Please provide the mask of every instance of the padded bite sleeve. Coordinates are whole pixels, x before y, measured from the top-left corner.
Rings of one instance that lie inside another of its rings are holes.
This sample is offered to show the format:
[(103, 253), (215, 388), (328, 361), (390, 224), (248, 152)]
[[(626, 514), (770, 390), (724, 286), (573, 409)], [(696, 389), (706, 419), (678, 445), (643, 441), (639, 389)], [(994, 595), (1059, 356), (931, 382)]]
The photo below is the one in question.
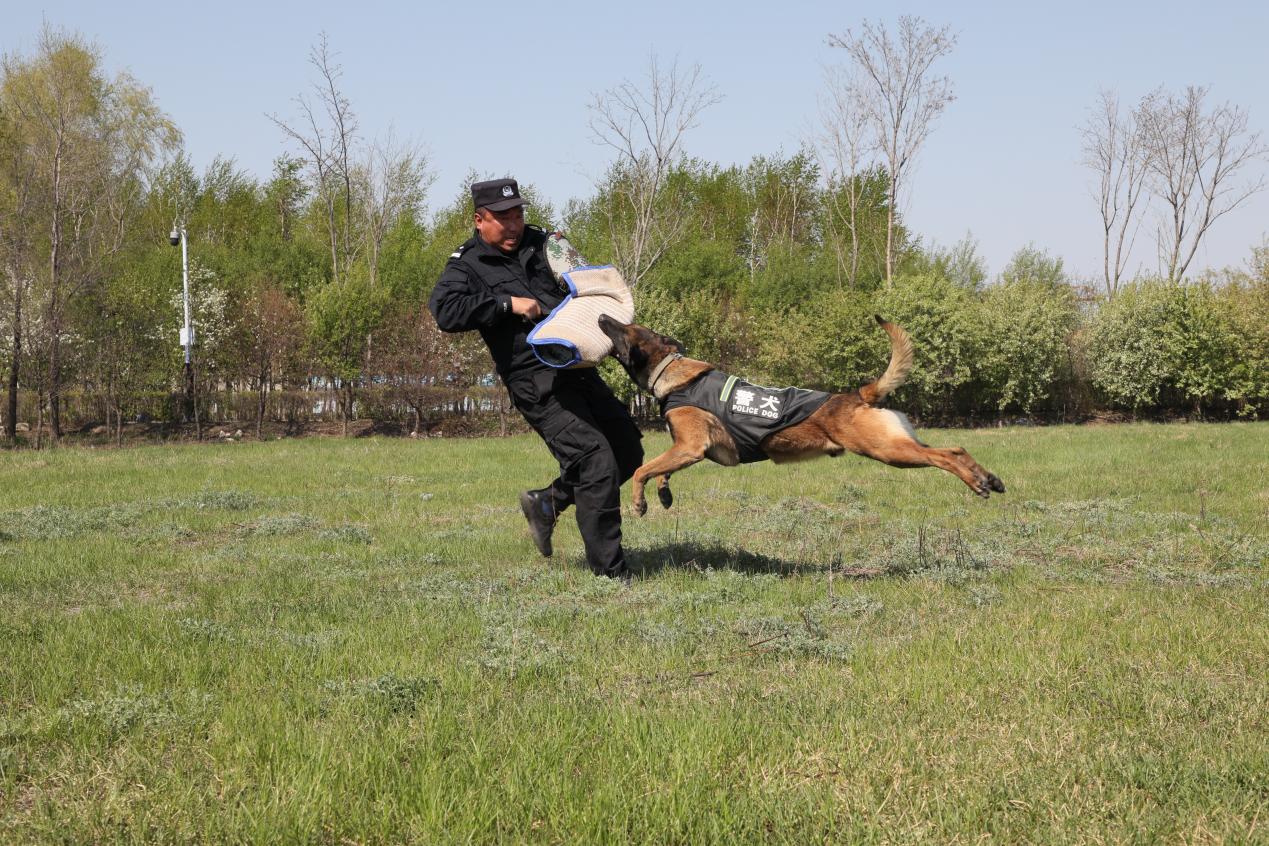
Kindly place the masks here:
[(527, 339), (539, 360), (551, 367), (560, 368), (591, 366), (598, 364), (612, 349), (611, 342), (598, 326), (598, 319), (603, 313), (623, 323), (632, 322), (634, 315), (634, 306), (630, 288), (616, 268), (610, 265), (577, 267), (560, 274), (570, 291), (564, 301), (530, 331)]

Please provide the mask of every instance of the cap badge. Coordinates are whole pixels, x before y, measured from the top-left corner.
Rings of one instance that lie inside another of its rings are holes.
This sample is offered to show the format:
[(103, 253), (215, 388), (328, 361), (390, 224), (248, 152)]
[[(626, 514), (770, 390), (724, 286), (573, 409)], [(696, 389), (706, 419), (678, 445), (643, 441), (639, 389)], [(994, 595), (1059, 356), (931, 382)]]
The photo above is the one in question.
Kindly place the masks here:
[(512, 197), (514, 193), (512, 187), (508, 185), (504, 185), (501, 189), (502, 197)]

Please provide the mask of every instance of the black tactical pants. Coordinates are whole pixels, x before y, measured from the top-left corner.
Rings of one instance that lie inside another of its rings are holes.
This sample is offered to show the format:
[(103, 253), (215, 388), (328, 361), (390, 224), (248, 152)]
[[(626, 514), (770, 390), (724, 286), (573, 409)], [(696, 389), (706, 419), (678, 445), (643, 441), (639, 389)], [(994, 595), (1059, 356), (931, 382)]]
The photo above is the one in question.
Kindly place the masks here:
[(641, 434), (624, 405), (616, 397), (592, 367), (573, 370), (539, 371), (506, 380), (513, 404), (545, 442), (560, 465), (560, 475), (547, 487), (557, 514), (575, 504), (577, 522), (584, 544), (589, 567), (597, 574), (620, 577), (628, 572), (621, 544), (620, 488), (643, 461)]

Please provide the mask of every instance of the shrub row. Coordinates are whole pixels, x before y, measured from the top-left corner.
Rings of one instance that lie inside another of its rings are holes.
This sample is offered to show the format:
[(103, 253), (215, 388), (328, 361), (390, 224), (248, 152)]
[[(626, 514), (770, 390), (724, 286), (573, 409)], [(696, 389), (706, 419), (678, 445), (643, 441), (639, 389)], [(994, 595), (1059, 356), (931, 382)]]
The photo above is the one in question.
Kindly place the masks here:
[[(684, 341), (689, 353), (759, 383), (848, 392), (879, 376), (888, 358), (888, 339), (872, 319), (876, 313), (904, 327), (913, 339), (916, 366), (890, 403), (926, 423), (975, 423), (1019, 417), (1046, 421), (1080, 420), (1103, 408), (1138, 416), (1263, 417), (1269, 407), (1269, 275), (1212, 278), (1181, 285), (1154, 280), (1137, 281), (1111, 297), (1079, 297), (1070, 285), (1032, 278), (1010, 278), (986, 287), (964, 287), (937, 273), (898, 275), (890, 288), (868, 291), (842, 289), (817, 292), (796, 305), (764, 315), (729, 298), (703, 292), (671, 295), (651, 286), (639, 290), (639, 321)], [(502, 433), (521, 429), (500, 385), (477, 384), (428, 385), (403, 373), (359, 379), (351, 397), (354, 416), (402, 429)], [(334, 390), (313, 384), (307, 388), (275, 389), (266, 395), (263, 420), (300, 428), (341, 419)], [(201, 388), (199, 405), (204, 423), (256, 420), (259, 392), (212, 383)], [(180, 391), (144, 391), (130, 398), (125, 418), (174, 422), (183, 417)], [(63, 396), (63, 412), (73, 429), (110, 420), (109, 403), (92, 391), (72, 390)], [(639, 397), (621, 369), (611, 360), (603, 366), (610, 383), (644, 419), (656, 415), (656, 404)], [(34, 396), (23, 391), (18, 417), (36, 423)]]
[(925, 419), (949, 422), (1016, 416), (1054, 420), (1079, 419), (1098, 409), (1114, 409), (1137, 415), (1182, 414), (1257, 417), (1269, 407), (1269, 279), (1238, 277), (1177, 284), (1154, 280), (1136, 281), (1113, 297), (1079, 297), (1071, 286), (1021, 277), (980, 288), (963, 287), (936, 273), (898, 276), (890, 288), (873, 291), (836, 290), (823, 292), (765, 319), (709, 297), (662, 297), (651, 291), (640, 300), (640, 320), (682, 340), (692, 353), (767, 384), (792, 384), (832, 391), (852, 390), (880, 375), (888, 356), (888, 340), (872, 320), (876, 313), (906, 328), (915, 343), (915, 368), (892, 402)]

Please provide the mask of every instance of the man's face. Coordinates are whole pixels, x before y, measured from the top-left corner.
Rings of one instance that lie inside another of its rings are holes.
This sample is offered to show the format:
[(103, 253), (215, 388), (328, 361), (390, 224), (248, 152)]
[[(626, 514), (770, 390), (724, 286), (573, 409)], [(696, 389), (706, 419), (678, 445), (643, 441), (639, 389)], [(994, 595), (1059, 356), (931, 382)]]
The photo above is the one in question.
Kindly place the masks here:
[(525, 224), (523, 206), (518, 206), (502, 211), (492, 211), (486, 208), (478, 209), (475, 214), (475, 225), (482, 239), (487, 243), (505, 252), (510, 252), (516, 248), (523, 234)]

